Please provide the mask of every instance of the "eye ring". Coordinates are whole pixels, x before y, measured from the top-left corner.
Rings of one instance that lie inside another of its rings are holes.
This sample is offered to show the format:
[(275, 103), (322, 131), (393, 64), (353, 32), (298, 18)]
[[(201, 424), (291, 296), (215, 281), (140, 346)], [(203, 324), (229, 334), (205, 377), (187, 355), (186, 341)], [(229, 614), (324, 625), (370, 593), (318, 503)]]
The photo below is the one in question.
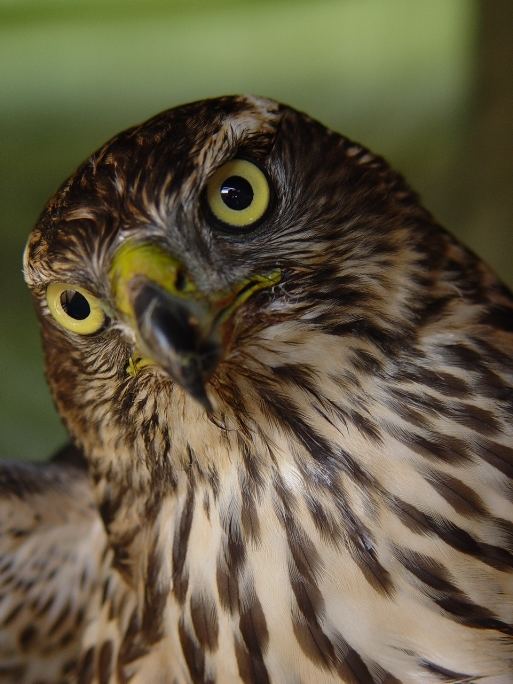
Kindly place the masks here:
[(46, 293), (47, 304), (50, 312), (59, 325), (72, 332), (82, 335), (89, 335), (98, 332), (104, 324), (106, 317), (100, 301), (86, 289), (74, 284), (55, 282), (48, 285)]
[(269, 183), (263, 171), (255, 164), (245, 159), (236, 158), (227, 162), (217, 169), (207, 183), (206, 194), (206, 200), (214, 218), (230, 228), (246, 228), (254, 225), (262, 219), (270, 205), (270, 190)]

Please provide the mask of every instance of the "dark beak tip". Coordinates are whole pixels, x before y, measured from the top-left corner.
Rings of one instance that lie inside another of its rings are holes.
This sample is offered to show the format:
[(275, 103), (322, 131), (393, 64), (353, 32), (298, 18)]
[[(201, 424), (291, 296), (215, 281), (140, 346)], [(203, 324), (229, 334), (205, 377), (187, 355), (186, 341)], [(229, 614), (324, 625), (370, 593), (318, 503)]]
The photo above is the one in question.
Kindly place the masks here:
[(205, 392), (202, 397), (194, 397), (200, 404), (206, 412), (206, 413), (210, 415), (214, 412), (214, 408), (210, 399)]
[[(193, 383), (187, 383), (177, 382), (187, 393), (191, 397), (209, 414), (213, 413), (214, 407), (206, 391), (205, 385), (199, 380)], [(174, 374), (170, 373), (171, 377)]]

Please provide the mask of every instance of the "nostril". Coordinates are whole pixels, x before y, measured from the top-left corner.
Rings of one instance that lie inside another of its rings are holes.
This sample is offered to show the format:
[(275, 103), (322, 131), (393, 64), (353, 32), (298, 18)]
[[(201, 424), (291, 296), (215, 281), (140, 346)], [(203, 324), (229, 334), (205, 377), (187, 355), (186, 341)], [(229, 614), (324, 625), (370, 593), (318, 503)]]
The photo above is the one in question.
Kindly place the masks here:
[(183, 292), (186, 288), (187, 283), (187, 279), (185, 273), (183, 269), (179, 269), (177, 272), (175, 282), (175, 288), (177, 292)]

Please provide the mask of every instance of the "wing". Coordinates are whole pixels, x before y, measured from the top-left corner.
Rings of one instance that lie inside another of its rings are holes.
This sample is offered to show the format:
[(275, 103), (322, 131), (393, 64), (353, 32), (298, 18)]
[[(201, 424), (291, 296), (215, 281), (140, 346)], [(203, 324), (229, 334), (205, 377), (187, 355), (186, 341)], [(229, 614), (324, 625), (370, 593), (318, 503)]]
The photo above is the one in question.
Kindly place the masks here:
[(106, 538), (78, 452), (70, 447), (51, 463), (37, 465), (5, 462), (0, 464), (0, 682), (31, 683), (37, 681), (61, 682), (71, 678), (93, 596), (99, 593), (102, 561), (105, 557)]

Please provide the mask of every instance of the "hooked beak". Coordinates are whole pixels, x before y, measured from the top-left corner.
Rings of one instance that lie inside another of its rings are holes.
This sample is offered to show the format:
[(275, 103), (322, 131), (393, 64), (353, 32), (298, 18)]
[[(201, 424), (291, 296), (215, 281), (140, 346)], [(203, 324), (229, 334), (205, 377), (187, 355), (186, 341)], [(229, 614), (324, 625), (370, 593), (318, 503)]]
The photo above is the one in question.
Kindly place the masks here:
[(134, 329), (139, 349), (146, 362), (158, 364), (164, 370), (208, 411), (213, 410), (204, 387), (223, 355), (228, 324), (236, 310), (256, 292), (271, 287), (280, 281), (281, 273), (277, 271), (264, 275), (257, 275), (238, 284), (230, 291), (218, 292), (206, 295), (199, 290), (182, 265), (176, 258), (157, 245), (127, 241), (118, 249), (113, 258), (110, 273), (112, 290), (117, 309), (126, 322)]

